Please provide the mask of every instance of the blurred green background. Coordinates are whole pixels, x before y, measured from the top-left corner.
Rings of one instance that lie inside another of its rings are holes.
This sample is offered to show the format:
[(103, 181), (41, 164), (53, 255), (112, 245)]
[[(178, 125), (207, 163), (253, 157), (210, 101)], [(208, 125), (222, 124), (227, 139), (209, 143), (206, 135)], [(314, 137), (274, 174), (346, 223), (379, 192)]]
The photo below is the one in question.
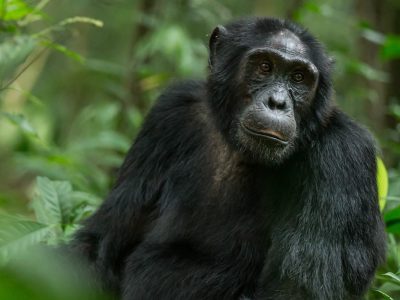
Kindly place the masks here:
[[(0, 263), (8, 266), (0, 271), (0, 299), (91, 299), (87, 292), (71, 291), (67, 276), (60, 276), (58, 262), (34, 260), (19, 259), (17, 264), (12, 258), (39, 243), (55, 244), (68, 239), (81, 220), (91, 214), (110, 189), (118, 167), (137, 132), (146, 113), (162, 89), (171, 82), (183, 78), (203, 78), (207, 73), (207, 51), (208, 35), (216, 25), (242, 16), (255, 15), (289, 18), (302, 24), (322, 41), (336, 62), (334, 77), (336, 94), (335, 101), (350, 115), (367, 126), (374, 134), (379, 143), (383, 160), (388, 170), (390, 184), (384, 215), (389, 236), (388, 261), (379, 271), (367, 299), (400, 299), (400, 99), (400, 0), (335, 0), (247, 1), (179, 0), (175, 1), (153, 0), (0, 0)], [(30, 272), (26, 272), (25, 264), (31, 264)]]

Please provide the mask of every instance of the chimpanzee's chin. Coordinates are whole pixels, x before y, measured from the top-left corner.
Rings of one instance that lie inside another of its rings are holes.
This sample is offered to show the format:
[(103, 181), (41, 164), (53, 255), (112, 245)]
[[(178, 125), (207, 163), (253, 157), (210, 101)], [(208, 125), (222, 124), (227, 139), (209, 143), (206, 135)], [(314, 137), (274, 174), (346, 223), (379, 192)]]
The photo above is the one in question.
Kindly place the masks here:
[(275, 138), (272, 138), (264, 136), (258, 136), (253, 134), (242, 128), (239, 128), (237, 135), (237, 139), (236, 144), (238, 151), (242, 153), (246, 160), (250, 162), (268, 165), (278, 165), (282, 163), (291, 156), (294, 150), (291, 140), (284, 142), (280, 141)]

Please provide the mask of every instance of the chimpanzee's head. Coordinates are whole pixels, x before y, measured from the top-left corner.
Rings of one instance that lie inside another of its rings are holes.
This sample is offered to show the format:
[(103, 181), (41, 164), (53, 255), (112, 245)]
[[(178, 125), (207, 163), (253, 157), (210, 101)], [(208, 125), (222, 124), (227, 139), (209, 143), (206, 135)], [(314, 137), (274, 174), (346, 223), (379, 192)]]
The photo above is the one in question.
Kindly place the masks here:
[(286, 159), (301, 145), (309, 143), (314, 133), (322, 128), (331, 111), (330, 98), (331, 94), (330, 71), (330, 61), (319, 43), (307, 31), (292, 23), (276, 19), (262, 18), (254, 18), (216, 27), (210, 36), (210, 67), (209, 86), (210, 104), (221, 130), (233, 146), (247, 157), (262, 163), (280, 163)]

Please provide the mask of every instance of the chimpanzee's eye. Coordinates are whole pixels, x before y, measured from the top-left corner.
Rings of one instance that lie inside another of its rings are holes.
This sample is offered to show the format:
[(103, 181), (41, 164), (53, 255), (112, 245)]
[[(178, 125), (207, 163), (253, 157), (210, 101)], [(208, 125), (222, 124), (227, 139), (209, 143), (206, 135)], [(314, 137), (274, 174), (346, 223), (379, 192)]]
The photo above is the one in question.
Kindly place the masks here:
[(268, 62), (264, 62), (259, 65), (259, 71), (261, 74), (265, 74), (269, 73), (272, 69), (272, 67), (270, 63)]
[(292, 74), (292, 76), (291, 76), (293, 81), (297, 83), (299, 83), (303, 81), (304, 79), (304, 74), (300, 72), (295, 72), (297, 73)]

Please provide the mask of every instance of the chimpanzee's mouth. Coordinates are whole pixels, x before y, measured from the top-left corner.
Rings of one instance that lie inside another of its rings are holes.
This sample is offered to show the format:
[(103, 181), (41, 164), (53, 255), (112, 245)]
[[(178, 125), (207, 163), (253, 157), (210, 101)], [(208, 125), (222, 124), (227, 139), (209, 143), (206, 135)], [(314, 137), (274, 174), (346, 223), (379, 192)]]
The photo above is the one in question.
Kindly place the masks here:
[(246, 132), (249, 134), (267, 139), (281, 144), (286, 145), (288, 144), (288, 140), (285, 139), (280, 132), (275, 131), (270, 129), (254, 129), (243, 123), (241, 123), (241, 126), (244, 130)]

